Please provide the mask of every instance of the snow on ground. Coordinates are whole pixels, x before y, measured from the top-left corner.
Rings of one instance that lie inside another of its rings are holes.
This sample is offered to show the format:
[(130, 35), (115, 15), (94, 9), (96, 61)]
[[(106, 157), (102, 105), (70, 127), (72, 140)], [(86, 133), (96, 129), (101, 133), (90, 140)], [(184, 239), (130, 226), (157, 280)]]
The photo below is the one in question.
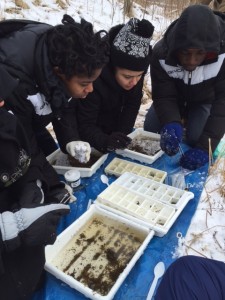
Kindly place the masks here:
[[(191, 255), (195, 255), (218, 260), (225, 262), (225, 216), (224, 218), (225, 210), (225, 157), (220, 157), (216, 162), (214, 166), (210, 169), (208, 178), (207, 178), (197, 209), (185, 238), (180, 237), (177, 248), (173, 256)], [(198, 184), (197, 182), (192, 184)]]

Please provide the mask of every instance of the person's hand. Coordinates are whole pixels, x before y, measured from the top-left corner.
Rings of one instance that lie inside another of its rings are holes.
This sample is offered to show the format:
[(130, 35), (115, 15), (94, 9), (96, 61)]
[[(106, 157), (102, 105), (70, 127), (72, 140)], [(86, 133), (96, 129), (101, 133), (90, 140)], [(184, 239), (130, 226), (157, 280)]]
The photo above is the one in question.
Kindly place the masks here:
[(73, 194), (73, 191), (71, 187), (65, 183), (61, 181), (59, 184), (52, 187), (51, 188), (47, 193), (45, 198), (45, 202), (48, 203), (61, 203), (65, 204), (73, 202), (77, 199), (76, 198)]
[(26, 208), (30, 207), (34, 207), (34, 205), (42, 204), (44, 201), (44, 194), (42, 188), (42, 184), (40, 180), (39, 179), (33, 182), (28, 182), (26, 183), (21, 191), (19, 198), (20, 199), (19, 202), (21, 207), (26, 207)]
[(181, 124), (174, 122), (173, 122), (165, 125), (161, 130), (160, 135), (161, 135), (160, 142), (161, 149), (168, 155), (171, 156), (175, 155), (179, 150), (179, 144), (181, 143), (182, 139), (183, 132), (183, 128)]
[(89, 143), (81, 141), (74, 141), (67, 143), (66, 148), (66, 149), (69, 154), (80, 162), (82, 163), (86, 163), (90, 160), (91, 148)]
[(192, 148), (194, 149), (189, 149), (189, 150), (185, 152), (180, 161), (180, 165), (184, 168), (191, 170), (194, 170), (206, 164), (209, 160), (209, 156), (207, 152), (206, 151), (199, 148)]
[(126, 147), (130, 144), (131, 140), (132, 139), (123, 133), (119, 132), (114, 132), (109, 136), (108, 140), (107, 149), (109, 151), (113, 151), (117, 149), (123, 149), (128, 148)]
[(56, 238), (56, 229), (59, 221), (61, 217), (69, 213), (70, 209), (68, 205), (60, 204), (50, 204), (48, 205), (35, 207), (33, 208), (23, 208), (14, 213), (9, 211), (4, 212), (0, 214), (0, 229), (2, 237), (2, 240), (7, 249), (8, 250), (12, 250), (19, 246), (23, 244), (30, 246), (53, 244)]

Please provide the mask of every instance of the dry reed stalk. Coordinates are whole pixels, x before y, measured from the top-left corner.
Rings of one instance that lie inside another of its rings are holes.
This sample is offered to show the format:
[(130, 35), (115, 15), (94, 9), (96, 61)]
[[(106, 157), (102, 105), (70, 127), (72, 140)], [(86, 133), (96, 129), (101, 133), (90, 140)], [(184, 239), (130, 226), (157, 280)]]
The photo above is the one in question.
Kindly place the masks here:
[(126, 16), (130, 18), (133, 16), (133, 2), (135, 1), (131, 0), (124, 0), (123, 3), (123, 12), (124, 16)]
[(65, 9), (67, 8), (67, 4), (62, 0), (56, 0), (56, 3), (60, 8)]
[[(211, 237), (214, 241), (217, 246), (220, 252), (224, 252), (225, 248), (221, 245), (221, 241), (218, 240), (217, 235), (218, 231), (220, 228), (224, 229), (225, 227), (223, 224), (217, 224), (210, 227), (208, 226), (209, 222), (209, 217), (213, 215), (213, 212), (218, 212), (222, 213), (225, 212), (225, 199), (224, 201), (225, 195), (225, 161), (224, 157), (218, 157), (216, 161), (210, 168), (210, 173), (205, 183), (204, 187), (204, 191), (206, 195), (204, 199), (200, 201), (207, 203), (208, 207), (204, 208), (205, 212), (205, 229), (200, 232), (190, 234), (193, 238), (190, 239), (183, 244), (185, 247), (185, 253), (188, 255), (191, 250), (199, 254), (200, 255), (205, 256), (203, 252), (208, 250), (201, 248), (201, 251), (195, 249), (195, 245), (198, 246), (204, 239), (205, 234), (211, 235)], [(215, 178), (218, 178), (217, 185), (213, 184), (213, 181), (210, 185), (210, 180), (215, 180)], [(215, 193), (219, 194), (221, 198), (217, 198)]]

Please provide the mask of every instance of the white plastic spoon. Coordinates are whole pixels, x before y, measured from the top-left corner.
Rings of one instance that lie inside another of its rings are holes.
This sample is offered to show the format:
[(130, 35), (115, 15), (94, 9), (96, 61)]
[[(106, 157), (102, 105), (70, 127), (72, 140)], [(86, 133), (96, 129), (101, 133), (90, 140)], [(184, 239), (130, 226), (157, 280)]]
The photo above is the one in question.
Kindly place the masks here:
[(108, 186), (109, 186), (109, 181), (107, 176), (103, 174), (101, 176), (101, 181)]
[(154, 269), (154, 279), (152, 283), (148, 294), (146, 300), (151, 300), (154, 294), (155, 289), (159, 278), (164, 274), (165, 270), (165, 266), (163, 262), (158, 262), (160, 263), (157, 263)]

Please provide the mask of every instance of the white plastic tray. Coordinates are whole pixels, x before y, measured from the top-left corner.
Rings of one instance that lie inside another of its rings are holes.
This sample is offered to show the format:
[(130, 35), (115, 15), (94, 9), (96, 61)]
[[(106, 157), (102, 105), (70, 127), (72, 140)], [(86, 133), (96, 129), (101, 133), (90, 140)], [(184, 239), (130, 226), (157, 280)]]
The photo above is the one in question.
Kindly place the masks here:
[[(89, 298), (99, 300), (111, 300), (136, 262), (143, 253), (149, 242), (155, 233), (147, 227), (143, 226), (136, 222), (129, 220), (103, 209), (94, 203), (85, 213), (58, 236), (55, 244), (45, 247), (46, 259), (45, 269), (56, 277), (75, 289), (79, 291)], [(118, 272), (119, 276), (114, 283), (111, 281), (111, 287), (107, 294), (94, 290), (96, 282), (101, 286), (101, 278), (110, 278), (109, 274), (117, 262), (124, 263), (124, 259), (126, 259), (131, 249), (134, 253), (133, 257), (129, 259), (122, 273)], [(97, 226), (89, 225), (96, 218), (105, 221), (109, 226), (104, 226), (100, 231)], [(82, 283), (82, 276), (85, 272), (84, 282), (88, 277), (92, 283), (92, 288), (88, 287), (86, 284)], [(140, 243), (135, 245), (135, 239), (132, 238), (132, 235), (141, 239)], [(66, 274), (72, 272), (73, 276)], [(113, 257), (117, 260), (112, 262)]]
[[(136, 152), (132, 150), (127, 149), (121, 150), (117, 149), (119, 150), (116, 150), (116, 153), (121, 155), (125, 157), (128, 157), (132, 159), (137, 160), (141, 162), (151, 164), (159, 158), (164, 152), (161, 150), (159, 151), (155, 154), (151, 156), (152, 155), (148, 155)], [(160, 135), (158, 134), (146, 131), (140, 128), (138, 128), (135, 130), (130, 134), (128, 136), (133, 139), (134, 138), (140, 136), (149, 137), (149, 139), (160, 140)]]
[(132, 173), (126, 172), (117, 179), (97, 197), (96, 202), (101, 203), (106, 208), (115, 213), (134, 221), (138, 219), (139, 223), (149, 227), (155, 231), (156, 235), (161, 236), (165, 235), (178, 217), (190, 199), (194, 197), (194, 193), (186, 191), (142, 177)]
[(108, 156), (108, 154), (103, 154), (98, 151), (97, 150), (92, 148), (92, 152), (95, 153), (99, 154), (100, 158), (89, 168), (85, 168), (68, 166), (57, 165), (53, 164), (56, 159), (58, 155), (62, 155), (62, 153), (60, 149), (58, 149), (48, 156), (47, 159), (56, 171), (59, 175), (60, 174), (64, 175), (66, 171), (70, 170), (71, 169), (75, 169), (80, 171), (81, 177), (91, 177), (103, 163), (104, 163)]
[(165, 179), (167, 175), (167, 172), (163, 171), (136, 163), (125, 160), (124, 159), (114, 158), (106, 167), (104, 171), (105, 171), (106, 174), (114, 175), (118, 177), (124, 173), (126, 172), (130, 172), (159, 182), (164, 182)]

